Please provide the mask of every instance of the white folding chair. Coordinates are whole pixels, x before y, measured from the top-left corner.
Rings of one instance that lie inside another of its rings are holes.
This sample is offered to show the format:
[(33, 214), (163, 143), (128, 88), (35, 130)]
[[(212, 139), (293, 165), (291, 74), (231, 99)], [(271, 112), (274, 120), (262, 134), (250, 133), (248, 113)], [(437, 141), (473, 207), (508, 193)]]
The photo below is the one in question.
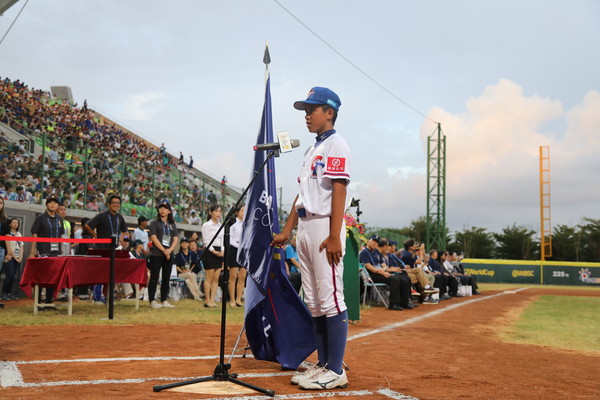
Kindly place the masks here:
[(362, 304), (365, 305), (366, 301), (366, 297), (368, 289), (371, 288), (371, 291), (375, 293), (376, 296), (383, 305), (387, 308), (389, 307), (388, 301), (382, 293), (382, 291), (389, 291), (389, 286), (384, 283), (375, 283), (372, 279), (364, 265), (360, 263), (359, 269), (360, 275), (364, 285), (363, 300)]

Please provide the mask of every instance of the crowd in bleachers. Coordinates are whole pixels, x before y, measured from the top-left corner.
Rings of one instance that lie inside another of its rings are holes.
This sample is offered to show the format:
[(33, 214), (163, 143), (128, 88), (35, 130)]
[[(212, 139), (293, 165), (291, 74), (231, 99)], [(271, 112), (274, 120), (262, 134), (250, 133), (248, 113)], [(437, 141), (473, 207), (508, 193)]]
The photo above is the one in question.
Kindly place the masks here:
[[(182, 215), (176, 216), (177, 222), (187, 222), (193, 209), (202, 219), (206, 214), (209, 204), (219, 202), (225, 184), (201, 179), (192, 168), (192, 163), (187, 164), (169, 154), (164, 145), (158, 147), (135, 135), (87, 107), (87, 102), (81, 107), (52, 96), (50, 92), (30, 88), (22, 82), (0, 79), (0, 121), (22, 134), (27, 140), (12, 142), (3, 132), (0, 137), (0, 196), (8, 200), (41, 204), (43, 199), (50, 193), (57, 195), (68, 207), (93, 211), (104, 211), (105, 193), (122, 193), (123, 211), (126, 215), (152, 215), (154, 211), (152, 206), (166, 200), (173, 204), (175, 215), (180, 209)], [(43, 155), (38, 149), (43, 149)]]

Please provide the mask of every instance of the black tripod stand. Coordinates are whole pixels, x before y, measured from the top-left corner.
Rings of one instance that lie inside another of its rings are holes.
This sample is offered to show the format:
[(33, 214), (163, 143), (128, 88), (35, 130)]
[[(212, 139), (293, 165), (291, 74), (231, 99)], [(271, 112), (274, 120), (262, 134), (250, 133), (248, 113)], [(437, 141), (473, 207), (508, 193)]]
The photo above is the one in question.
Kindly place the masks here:
[(227, 381), (256, 391), (272, 397), (276, 394), (273, 390), (265, 389), (242, 381), (237, 378), (237, 373), (230, 374), (231, 365), (225, 362), (225, 344), (226, 322), (227, 307), (226, 294), (228, 289), (229, 275), (230, 235), (230, 231), (231, 221), (235, 219), (234, 211), (245, 197), (248, 191), (271, 158), (278, 155), (278, 151), (274, 150), (269, 152), (263, 163), (258, 170), (254, 172), (254, 176), (236, 203), (229, 211), (218, 231), (207, 246), (205, 252), (201, 255), (201, 259), (211, 246), (218, 234), (224, 229), (224, 259), (223, 278), (221, 282), (222, 300), (220, 347), (219, 363), (214, 370), (213, 375), (164, 385), (159, 385), (153, 386), (153, 391), (158, 392), (162, 390), (197, 383), (209, 381)]

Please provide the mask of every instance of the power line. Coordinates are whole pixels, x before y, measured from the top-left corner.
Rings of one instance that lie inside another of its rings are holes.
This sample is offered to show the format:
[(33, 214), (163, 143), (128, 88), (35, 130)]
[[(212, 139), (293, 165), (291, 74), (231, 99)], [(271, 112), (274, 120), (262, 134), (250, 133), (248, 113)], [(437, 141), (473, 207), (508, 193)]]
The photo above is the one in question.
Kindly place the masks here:
[(2, 38), (1, 40), (0, 38), (0, 46), (4, 40), (22, 12), (27, 4), (29, 0), (26, 0), (23, 6), (17, 15)]
[(277, 4), (292, 17), (296, 20), (317, 38), (328, 47), (349, 64), (353, 67), (364, 76), (375, 84), (394, 98), (402, 103), (406, 106), (425, 118), (434, 123), (438, 125), (438, 122), (432, 119), (402, 99), (384, 86), (364, 71), (330, 44), (290, 11), (277, 0), (272, 0)]

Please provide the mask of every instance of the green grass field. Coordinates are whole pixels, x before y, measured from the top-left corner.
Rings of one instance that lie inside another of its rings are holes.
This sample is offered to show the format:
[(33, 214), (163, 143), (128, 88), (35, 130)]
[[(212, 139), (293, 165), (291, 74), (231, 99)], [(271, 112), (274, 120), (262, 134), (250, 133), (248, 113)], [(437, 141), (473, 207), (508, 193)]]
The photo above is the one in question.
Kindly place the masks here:
[[(108, 320), (108, 310), (106, 305), (96, 305), (89, 301), (79, 301), (75, 300), (73, 306), (73, 314), (70, 318), (67, 314), (67, 302), (56, 302), (57, 310), (40, 311), (37, 316), (32, 314), (32, 305), (30, 301), (22, 302), (18, 305), (5, 308), (1, 313), (0, 325), (9, 326), (52, 325), (129, 325), (152, 324), (195, 324), (200, 323), (219, 324), (221, 316), (221, 307), (215, 308), (204, 308), (203, 303), (192, 300), (183, 300), (172, 303), (177, 307), (173, 309), (160, 309), (156, 310), (149, 307), (148, 303), (140, 301), (140, 309), (136, 311), (134, 300), (123, 300), (115, 302), (113, 320)], [(229, 307), (227, 311), (227, 323), (243, 323), (243, 308), (238, 307), (234, 308)]]
[(501, 340), (509, 342), (549, 346), (569, 350), (585, 352), (600, 353), (600, 312), (600, 297), (591, 297), (544, 295), (527, 307), (519, 318), (507, 331), (500, 333)]

